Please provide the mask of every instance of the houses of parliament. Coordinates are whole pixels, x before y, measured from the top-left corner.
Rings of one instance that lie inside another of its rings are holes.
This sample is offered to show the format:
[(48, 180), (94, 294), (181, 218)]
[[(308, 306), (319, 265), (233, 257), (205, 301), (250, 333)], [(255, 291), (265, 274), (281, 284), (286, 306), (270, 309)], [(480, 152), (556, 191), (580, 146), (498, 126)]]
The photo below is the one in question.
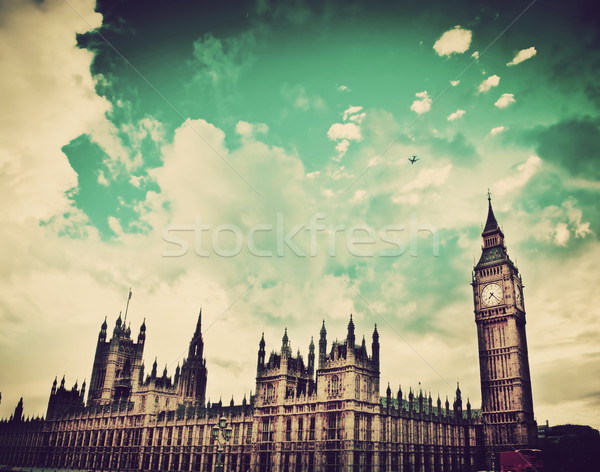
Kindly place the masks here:
[[(142, 361), (147, 328), (143, 323), (135, 340), (119, 315), (110, 336), (106, 319), (100, 327), (87, 398), (85, 384), (67, 389), (64, 378), (52, 384), (46, 418), (23, 419), (23, 398), (11, 418), (0, 422), (0, 465), (53, 469), (233, 472), (376, 472), (437, 472), (493, 470), (499, 451), (532, 447), (536, 444), (537, 429), (534, 417), (525, 328), (525, 308), (521, 275), (507, 254), (503, 232), (496, 221), (489, 196), (488, 216), (482, 234), (482, 255), (473, 270), (474, 317), (478, 337), (482, 406), (474, 410), (458, 388), (452, 401), (418, 391), (405, 392), (380, 385), (380, 340), (376, 325), (367, 341), (358, 342), (351, 314), (344, 341), (329, 342), (325, 321), (320, 327), (317, 346), (311, 338), (307, 359), (293, 354), (286, 329), (279, 348), (268, 356), (264, 336), (258, 341), (255, 393), (238, 404), (206, 403), (205, 393), (209, 376), (204, 354), (200, 312), (185, 360), (171, 378), (166, 369), (160, 374), (155, 360), (148, 374)], [(228, 435), (220, 434), (219, 422), (227, 425)]]

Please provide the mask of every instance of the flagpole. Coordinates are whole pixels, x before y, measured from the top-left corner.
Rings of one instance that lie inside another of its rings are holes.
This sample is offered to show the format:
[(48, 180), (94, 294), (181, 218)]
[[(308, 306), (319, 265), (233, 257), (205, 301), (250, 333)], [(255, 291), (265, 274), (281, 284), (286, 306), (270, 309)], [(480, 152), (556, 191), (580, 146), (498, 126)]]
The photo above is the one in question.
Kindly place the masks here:
[(126, 319), (128, 310), (129, 302), (131, 298), (132, 294), (131, 288), (130, 288), (128, 297), (126, 307), (125, 313), (124, 320), (123, 324), (125, 324)]

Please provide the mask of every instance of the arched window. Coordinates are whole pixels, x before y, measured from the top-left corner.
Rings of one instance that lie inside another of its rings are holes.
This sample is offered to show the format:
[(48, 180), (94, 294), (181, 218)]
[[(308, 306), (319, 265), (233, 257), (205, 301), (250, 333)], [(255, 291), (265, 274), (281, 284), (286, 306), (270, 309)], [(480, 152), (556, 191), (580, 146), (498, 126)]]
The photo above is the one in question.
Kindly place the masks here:
[(266, 388), (266, 400), (267, 402), (271, 402), (274, 401), (275, 391), (274, 387), (272, 384), (268, 384)]
[(332, 378), (331, 383), (331, 393), (334, 397), (335, 396), (339, 395), (340, 392), (339, 379), (338, 377), (334, 375)]
[(355, 382), (355, 399), (360, 400), (360, 376), (358, 375), (356, 375)]

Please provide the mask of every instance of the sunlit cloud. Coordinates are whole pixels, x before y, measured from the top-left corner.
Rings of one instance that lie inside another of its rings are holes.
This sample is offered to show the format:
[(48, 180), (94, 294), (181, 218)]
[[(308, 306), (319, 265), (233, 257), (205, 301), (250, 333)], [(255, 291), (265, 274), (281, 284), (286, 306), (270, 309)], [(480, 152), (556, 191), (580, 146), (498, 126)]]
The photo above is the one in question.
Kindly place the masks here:
[(531, 58), (537, 54), (536, 48), (534, 47), (529, 47), (531, 48), (524, 49), (519, 51), (511, 61), (507, 63), (507, 66), (511, 66), (516, 65), (522, 62)]
[(517, 101), (514, 98), (514, 94), (510, 93), (505, 93), (501, 95), (501, 97), (493, 104), (497, 107), (501, 109), (505, 108)]
[(427, 112), (431, 110), (432, 100), (429, 96), (427, 90), (414, 94), (417, 98), (411, 105), (410, 109), (419, 115)]
[(447, 118), (448, 121), (453, 121), (465, 115), (466, 111), (461, 109), (457, 109), (456, 111), (450, 114)]
[(441, 56), (448, 56), (455, 53), (464, 53), (469, 49), (472, 37), (472, 32), (457, 25), (453, 28), (443, 33), (441, 37), (436, 41), (433, 47), (437, 54)]
[(483, 93), (488, 91), (493, 87), (494, 87), (498, 86), (500, 79), (500, 77), (496, 75), (491, 75), (493, 76), (490, 76), (481, 83), (478, 88), (479, 93)]

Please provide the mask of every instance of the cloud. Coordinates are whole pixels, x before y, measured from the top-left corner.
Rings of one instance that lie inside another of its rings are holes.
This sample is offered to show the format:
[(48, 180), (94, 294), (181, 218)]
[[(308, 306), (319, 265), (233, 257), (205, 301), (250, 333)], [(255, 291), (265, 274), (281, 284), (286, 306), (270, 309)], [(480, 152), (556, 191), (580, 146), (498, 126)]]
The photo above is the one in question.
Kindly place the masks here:
[(351, 141), (361, 141), (362, 138), (360, 125), (366, 116), (365, 112), (360, 113), (363, 108), (362, 106), (350, 106), (343, 112), (342, 119), (345, 123), (334, 123), (329, 129), (327, 134), (330, 140), (337, 141), (336, 148), (338, 155), (333, 158), (334, 161), (339, 162), (347, 151)]
[(491, 75), (493, 76), (490, 76), (481, 83), (478, 88), (479, 93), (483, 93), (488, 91), (493, 87), (494, 87), (498, 86), (500, 79), (500, 77), (496, 75)]
[(327, 135), (331, 140), (352, 140), (359, 141), (362, 139), (360, 127), (354, 123), (334, 123), (329, 129)]
[(107, 186), (109, 185), (109, 183), (105, 176), (104, 172), (101, 169), (98, 174), (98, 178), (97, 180), (100, 185)]
[(558, 166), (570, 175), (596, 181), (600, 179), (600, 119), (584, 118), (572, 120), (565, 120), (546, 127), (541, 127), (525, 135), (526, 142), (534, 144), (537, 152), (541, 158)]
[(325, 107), (325, 103), (319, 95), (308, 92), (303, 85), (298, 84), (291, 86), (284, 84), (281, 90), (284, 97), (290, 101), (294, 107), (306, 111), (313, 109), (321, 109)]
[(345, 121), (351, 116), (356, 114), (362, 110), (364, 108), (361, 106), (351, 106), (343, 112), (343, 121)]
[[(105, 113), (110, 110), (110, 103), (95, 94), (96, 84), (90, 73), (90, 65), (94, 56), (91, 52), (77, 47), (76, 36), (87, 26), (66, 2), (48, 2), (41, 6), (34, 2), (6, 2), (0, 7), (2, 19), (0, 23), (0, 55), (2, 59), (2, 73), (0, 77), (0, 116), (2, 139), (0, 150), (0, 197), (3, 203), (0, 214), (20, 220), (31, 217), (48, 218), (60, 211), (65, 211), (70, 204), (66, 192), (77, 185), (77, 176), (60, 149), (67, 143), (105, 120)], [(84, 15), (92, 29), (100, 26), (102, 18), (94, 9), (92, 1), (76, 1), (72, 6)]]
[(215, 38), (211, 33), (207, 33), (193, 44), (194, 65), (196, 69), (194, 80), (209, 85), (213, 88), (218, 88), (226, 92), (232, 92), (243, 70), (254, 61), (253, 52), (255, 39), (252, 33), (247, 32), (235, 37), (224, 39)]
[(460, 82), (460, 80), (451, 80), (450, 82), (453, 87), (457, 86)]
[(451, 164), (444, 165), (446, 166), (435, 168), (421, 169), (415, 179), (410, 182), (402, 189), (403, 193), (426, 189), (430, 187), (437, 187), (443, 185), (449, 177), (453, 167)]
[(465, 53), (469, 48), (472, 37), (472, 31), (464, 29), (459, 26), (455, 26), (454, 28), (445, 32), (435, 43), (433, 47), (439, 56), (450, 55), (454, 53)]
[(501, 97), (493, 104), (497, 107), (501, 109), (508, 107), (508, 106), (516, 101), (514, 98), (514, 94), (509, 93), (505, 93), (501, 95)]
[(507, 129), (503, 126), (499, 126), (491, 129), (490, 134), (492, 135), (496, 135), (501, 133)]
[(340, 85), (338, 88), (339, 91), (345, 92), (349, 92), (350, 90), (350, 88), (348, 86), (344, 85)]
[(254, 123), (254, 124), (241, 120), (236, 123), (235, 130), (237, 134), (243, 137), (249, 138), (253, 137), (257, 134), (267, 134), (269, 130), (269, 126), (264, 123)]
[(367, 191), (362, 189), (360, 189), (355, 191), (354, 195), (351, 200), (352, 203), (357, 203), (363, 201), (367, 198)]
[(531, 48), (524, 49), (519, 51), (511, 61), (507, 63), (507, 66), (511, 66), (516, 65), (522, 62), (531, 58), (537, 54), (535, 47), (529, 47)]
[(414, 94), (417, 98), (411, 105), (410, 109), (419, 115), (427, 112), (431, 110), (432, 100), (429, 96), (427, 90)]
[(457, 109), (456, 111), (450, 114), (447, 118), (448, 121), (453, 121), (457, 119), (463, 117), (466, 112), (466, 111), (461, 109)]
[(537, 156), (533, 155), (527, 159), (527, 161), (516, 167), (516, 175), (505, 178), (497, 182), (494, 186), (494, 192), (500, 196), (512, 193), (525, 185), (531, 178), (534, 175), (540, 170), (542, 163), (541, 159)]
[(479, 53), (480, 52), (476, 51), (472, 53), (471, 57), (472, 57), (477, 60), (478, 58), (479, 60)]

